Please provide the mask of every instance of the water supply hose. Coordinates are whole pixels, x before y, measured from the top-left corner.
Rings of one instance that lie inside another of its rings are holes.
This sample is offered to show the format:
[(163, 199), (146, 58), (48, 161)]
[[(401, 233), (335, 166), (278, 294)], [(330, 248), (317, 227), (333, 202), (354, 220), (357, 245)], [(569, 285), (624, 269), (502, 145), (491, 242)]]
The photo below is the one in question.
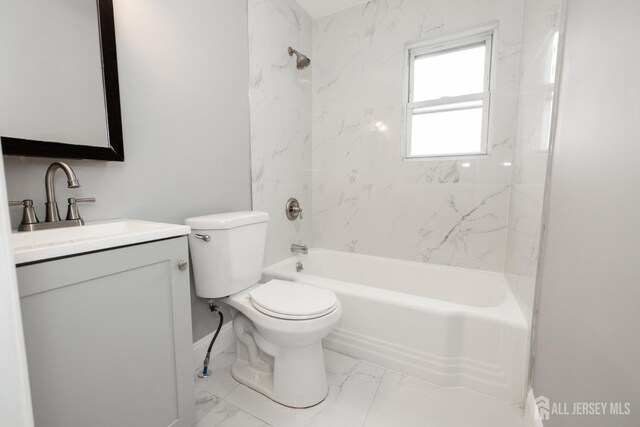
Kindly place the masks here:
[(202, 372), (200, 376), (202, 377), (206, 377), (210, 375), (208, 367), (209, 364), (210, 356), (213, 345), (219, 334), (223, 323), (224, 318), (222, 313), (217, 305), (214, 305), (212, 301), (209, 302), (209, 307), (212, 312), (217, 312), (219, 316), (219, 323), (215, 333), (208, 347), (207, 353), (203, 363), (203, 368)]

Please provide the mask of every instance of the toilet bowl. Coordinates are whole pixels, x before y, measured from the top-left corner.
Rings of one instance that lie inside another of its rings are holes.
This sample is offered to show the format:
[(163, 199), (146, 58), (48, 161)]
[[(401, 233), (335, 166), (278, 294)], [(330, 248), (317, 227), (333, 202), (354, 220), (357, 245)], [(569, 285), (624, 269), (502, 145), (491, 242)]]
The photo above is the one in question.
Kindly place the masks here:
[[(328, 390), (321, 340), (332, 330), (340, 318), (342, 311), (339, 301), (332, 292), (300, 283), (272, 280), (231, 296), (224, 301), (235, 309), (234, 329), (237, 339), (237, 358), (232, 367), (232, 375), (239, 382), (286, 406), (301, 408), (317, 405), (326, 397)], [(265, 308), (260, 302), (275, 303), (280, 296), (284, 296), (279, 303)], [(297, 298), (284, 297), (287, 289), (291, 290)]]
[(267, 223), (270, 217), (266, 213), (245, 211), (195, 217), (185, 220), (192, 230), (189, 239), (196, 292), (199, 297), (211, 299), (220, 298), (234, 309), (233, 327), (237, 340), (237, 359), (232, 366), (232, 375), (239, 382), (286, 406), (301, 408), (317, 405), (326, 397), (328, 390), (321, 340), (335, 327), (342, 314), (341, 303), (332, 291), (301, 283), (277, 280), (261, 283)]

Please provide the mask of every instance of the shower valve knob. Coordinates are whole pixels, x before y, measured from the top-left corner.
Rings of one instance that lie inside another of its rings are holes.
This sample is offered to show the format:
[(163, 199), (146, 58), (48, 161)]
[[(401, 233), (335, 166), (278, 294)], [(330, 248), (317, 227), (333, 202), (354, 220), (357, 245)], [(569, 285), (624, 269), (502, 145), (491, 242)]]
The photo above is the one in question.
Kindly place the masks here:
[(285, 207), (285, 211), (286, 215), (289, 220), (293, 221), (298, 218), (303, 219), (303, 210), (300, 206), (299, 201), (295, 198), (290, 198), (287, 202)]

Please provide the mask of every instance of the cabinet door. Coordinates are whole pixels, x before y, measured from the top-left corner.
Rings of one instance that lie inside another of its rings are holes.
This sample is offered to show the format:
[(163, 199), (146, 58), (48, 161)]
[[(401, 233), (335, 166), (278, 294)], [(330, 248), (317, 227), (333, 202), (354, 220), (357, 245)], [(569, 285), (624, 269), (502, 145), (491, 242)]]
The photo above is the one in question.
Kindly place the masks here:
[(192, 364), (192, 344), (188, 269), (179, 270), (178, 262), (188, 259), (186, 236), (18, 267), (18, 279), (36, 427), (109, 427), (120, 426), (143, 427), (191, 427), (195, 422), (195, 406)]

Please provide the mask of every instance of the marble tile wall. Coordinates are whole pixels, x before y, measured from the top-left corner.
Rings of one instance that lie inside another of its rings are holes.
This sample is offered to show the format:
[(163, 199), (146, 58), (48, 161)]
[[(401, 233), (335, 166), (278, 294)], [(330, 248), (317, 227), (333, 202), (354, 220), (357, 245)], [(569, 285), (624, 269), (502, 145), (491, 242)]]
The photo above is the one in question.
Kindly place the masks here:
[(553, 99), (552, 72), (556, 52), (554, 45), (555, 36), (559, 29), (561, 20), (562, 0), (525, 0), (519, 90), (513, 162), (513, 168), (509, 214), (505, 271), (507, 279), (521, 307), (527, 321), (531, 321), (538, 259), (544, 191), (547, 169), (549, 135)]
[[(313, 237), (315, 246), (409, 260), (500, 271), (504, 268), (518, 76), (523, 1), (505, 0), (373, 0), (368, 3), (316, 20), (313, 45), (313, 145), (312, 149)], [(492, 22), (499, 21), (497, 41), (488, 156), (454, 160), (403, 161), (401, 143), (403, 128), (402, 112), (403, 48), (406, 42), (424, 39)]]
[[(265, 265), (269, 265), (290, 256), (290, 244), (295, 243), (311, 244), (312, 231), (311, 220), (311, 144), (312, 120), (311, 82), (313, 66), (303, 71), (297, 70), (294, 59), (288, 56), (287, 47), (291, 46), (311, 57), (313, 24), (311, 19), (295, 0), (248, 0), (250, 70), (251, 156), (253, 210), (268, 211), (271, 217), (268, 232)], [(297, 197), (306, 215), (303, 220), (289, 221), (284, 214), (284, 206), (289, 197)]]

